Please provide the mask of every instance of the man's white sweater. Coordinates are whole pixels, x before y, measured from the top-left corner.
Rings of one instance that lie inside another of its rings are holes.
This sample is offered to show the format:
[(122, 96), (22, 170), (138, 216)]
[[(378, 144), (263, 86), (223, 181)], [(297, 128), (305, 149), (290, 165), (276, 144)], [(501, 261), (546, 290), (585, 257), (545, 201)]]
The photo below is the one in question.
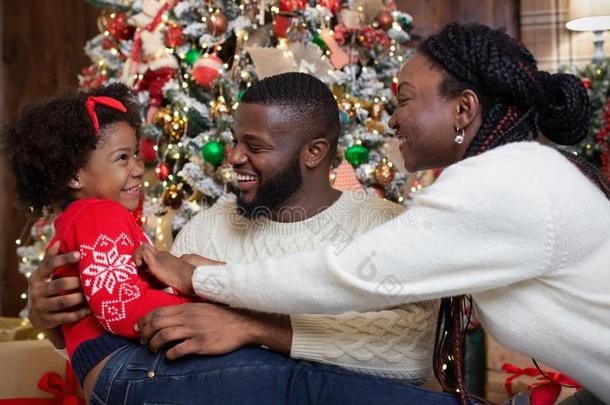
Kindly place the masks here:
[[(503, 146), (449, 166), (434, 184), (418, 195), (405, 213), (356, 239), (338, 254), (327, 248), (254, 263), (198, 267), (193, 276), (193, 285), (199, 295), (231, 304), (258, 310), (290, 313), (295, 311), (326, 312), (377, 308), (393, 298), (398, 304), (461, 294), (471, 294), (486, 330), (505, 346), (533, 357), (569, 375), (605, 402), (610, 402), (610, 203), (601, 191), (559, 152), (534, 142), (522, 142)], [(378, 289), (379, 281), (392, 279), (393, 289)], [(210, 288), (211, 283), (222, 286), (222, 290)], [(279, 283), (273, 279), (282, 273)]]
[[(243, 263), (313, 249), (324, 243), (331, 243), (336, 253), (346, 248), (353, 238), (399, 215), (404, 211), (404, 207), (360, 193), (344, 192), (336, 202), (309, 219), (294, 218), (293, 222), (276, 222), (266, 219), (247, 220), (237, 213), (234, 201), (221, 202), (195, 216), (178, 235), (171, 251), (175, 255), (193, 253), (212, 259), (233, 263)], [(290, 357), (332, 364), (360, 372), (419, 383), (425, 381), (431, 374), (432, 354), (436, 316), (435, 305), (431, 302), (396, 307), (391, 301), (383, 306), (394, 308), (372, 312), (350, 312), (337, 315), (321, 315), (299, 314), (290, 316), (293, 333)], [(316, 286), (309, 286), (312, 296), (316, 297)], [(391, 288), (380, 283), (379, 288)]]

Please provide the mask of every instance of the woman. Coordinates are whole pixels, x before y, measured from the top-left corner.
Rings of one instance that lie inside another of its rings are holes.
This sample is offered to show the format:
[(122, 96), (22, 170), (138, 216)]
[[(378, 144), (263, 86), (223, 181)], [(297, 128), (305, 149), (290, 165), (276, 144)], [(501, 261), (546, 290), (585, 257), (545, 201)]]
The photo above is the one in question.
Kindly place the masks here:
[[(422, 43), (417, 52), (406, 63), (399, 76), (398, 107), (390, 122), (400, 140), (400, 149), (409, 171), (445, 167), (437, 182), (416, 197), (406, 214), (354, 240), (344, 249), (331, 246), (321, 251), (306, 252), (249, 265), (202, 266), (195, 269), (180, 265), (180, 271), (168, 271), (156, 264), (154, 251), (144, 248), (139, 252), (158, 278), (184, 292), (195, 292), (205, 298), (267, 312), (334, 312), (369, 309), (443, 297), (439, 323), (434, 371), (446, 390), (459, 393), (463, 404), (466, 400), (461, 369), (464, 294), (470, 294), (486, 330), (504, 345), (537, 359), (570, 375), (603, 401), (610, 401), (610, 304), (610, 211), (608, 182), (593, 168), (568, 155), (534, 141), (539, 131), (557, 144), (575, 144), (582, 140), (587, 131), (589, 107), (586, 91), (576, 76), (539, 72), (531, 52), (503, 32), (480, 25), (449, 25)], [(446, 362), (457, 361), (457, 376), (445, 376)], [(147, 325), (154, 313), (140, 323), (150, 338), (157, 331)]]

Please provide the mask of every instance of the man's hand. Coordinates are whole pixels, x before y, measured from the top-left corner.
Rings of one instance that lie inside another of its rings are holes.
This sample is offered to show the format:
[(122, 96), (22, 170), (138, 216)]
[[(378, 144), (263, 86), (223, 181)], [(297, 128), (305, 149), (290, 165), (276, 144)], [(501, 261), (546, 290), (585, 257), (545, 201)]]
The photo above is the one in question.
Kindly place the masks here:
[[(76, 322), (90, 314), (89, 308), (82, 308), (76, 311), (66, 312), (67, 309), (87, 302), (81, 291), (73, 292), (80, 289), (80, 277), (66, 277), (54, 280), (51, 279), (52, 273), (59, 267), (78, 262), (79, 258), (79, 252), (71, 252), (59, 255), (59, 241), (49, 248), (43, 261), (28, 279), (28, 316), (33, 326), (46, 331), (56, 348), (64, 348), (63, 336), (57, 328), (61, 325)], [(57, 295), (67, 291), (74, 291), (63, 295)]]
[(168, 343), (176, 341), (182, 341), (167, 351), (166, 357), (171, 360), (190, 354), (218, 355), (230, 352), (249, 344), (266, 345), (277, 352), (290, 353), (292, 333), (288, 317), (265, 314), (259, 314), (243, 310), (205, 303), (193, 303), (167, 307), (157, 308), (145, 316), (138, 322), (137, 327), (141, 334), (141, 340), (143, 344), (148, 344), (154, 353)]
[(188, 262), (167, 252), (160, 251), (148, 244), (143, 244), (134, 251), (133, 257), (137, 267), (146, 264), (150, 273), (161, 282), (166, 285), (174, 288), (181, 293), (185, 295), (194, 295), (191, 279), (193, 273), (196, 267)]

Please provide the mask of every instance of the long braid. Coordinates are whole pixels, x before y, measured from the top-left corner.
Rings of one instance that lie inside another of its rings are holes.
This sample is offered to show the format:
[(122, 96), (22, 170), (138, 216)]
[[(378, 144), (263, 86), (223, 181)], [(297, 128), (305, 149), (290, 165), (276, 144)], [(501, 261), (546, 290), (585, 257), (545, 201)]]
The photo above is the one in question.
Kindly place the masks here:
[[(467, 88), (477, 93), (482, 109), (483, 122), (471, 142), (463, 158), (472, 157), (505, 144), (537, 139), (539, 129), (547, 138), (561, 145), (575, 144), (584, 138), (588, 126), (589, 100), (581, 81), (576, 76), (565, 74), (554, 74), (538, 71), (535, 58), (523, 45), (511, 38), (502, 31), (476, 24), (462, 25), (456, 23), (448, 25), (438, 34), (421, 43), (418, 50), (442, 71), (444, 77), (439, 87), (440, 95), (454, 98)], [(463, 367), (465, 302), (466, 296), (442, 298), (437, 327), (434, 354), (434, 372), (444, 390), (458, 395), (461, 404), (466, 404), (468, 399), (474, 397), (465, 392)], [(567, 153), (568, 158), (610, 198), (610, 185), (607, 179), (591, 165)]]

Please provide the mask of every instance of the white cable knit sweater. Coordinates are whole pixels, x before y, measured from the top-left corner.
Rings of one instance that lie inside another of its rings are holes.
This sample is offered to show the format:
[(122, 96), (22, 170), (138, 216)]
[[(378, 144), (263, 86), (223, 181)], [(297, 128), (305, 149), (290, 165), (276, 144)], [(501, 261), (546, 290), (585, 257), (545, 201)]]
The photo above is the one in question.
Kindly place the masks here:
[[(310, 315), (306, 314), (290, 315), (293, 332), (291, 357), (338, 365), (359, 372), (422, 383), (431, 375), (432, 353), (436, 320), (436, 308), (432, 302), (399, 306), (401, 307), (374, 312), (350, 312), (337, 315)], [(281, 223), (263, 219), (252, 221), (244, 219), (235, 212), (235, 202), (221, 202), (195, 216), (178, 235), (171, 251), (176, 255), (192, 253), (227, 262), (248, 262), (313, 249), (324, 243), (332, 243), (336, 252), (341, 251), (358, 235), (399, 215), (404, 211), (404, 207), (358, 193), (344, 192), (336, 202), (315, 216), (298, 222)], [(312, 295), (317, 296), (318, 285), (308, 286)], [(387, 302), (383, 307), (394, 306), (392, 302)]]
[[(389, 300), (413, 302), (460, 294), (471, 294), (486, 330), (503, 345), (537, 359), (569, 375), (602, 400), (610, 403), (610, 203), (600, 190), (559, 152), (534, 142), (523, 142), (502, 146), (448, 167), (434, 184), (417, 196), (406, 213), (357, 238), (338, 254), (327, 248), (254, 263), (198, 267), (193, 276), (193, 285), (199, 295), (231, 304), (259, 310), (289, 313), (296, 311), (327, 312), (378, 308)], [(379, 289), (379, 280), (392, 279), (393, 288)]]

